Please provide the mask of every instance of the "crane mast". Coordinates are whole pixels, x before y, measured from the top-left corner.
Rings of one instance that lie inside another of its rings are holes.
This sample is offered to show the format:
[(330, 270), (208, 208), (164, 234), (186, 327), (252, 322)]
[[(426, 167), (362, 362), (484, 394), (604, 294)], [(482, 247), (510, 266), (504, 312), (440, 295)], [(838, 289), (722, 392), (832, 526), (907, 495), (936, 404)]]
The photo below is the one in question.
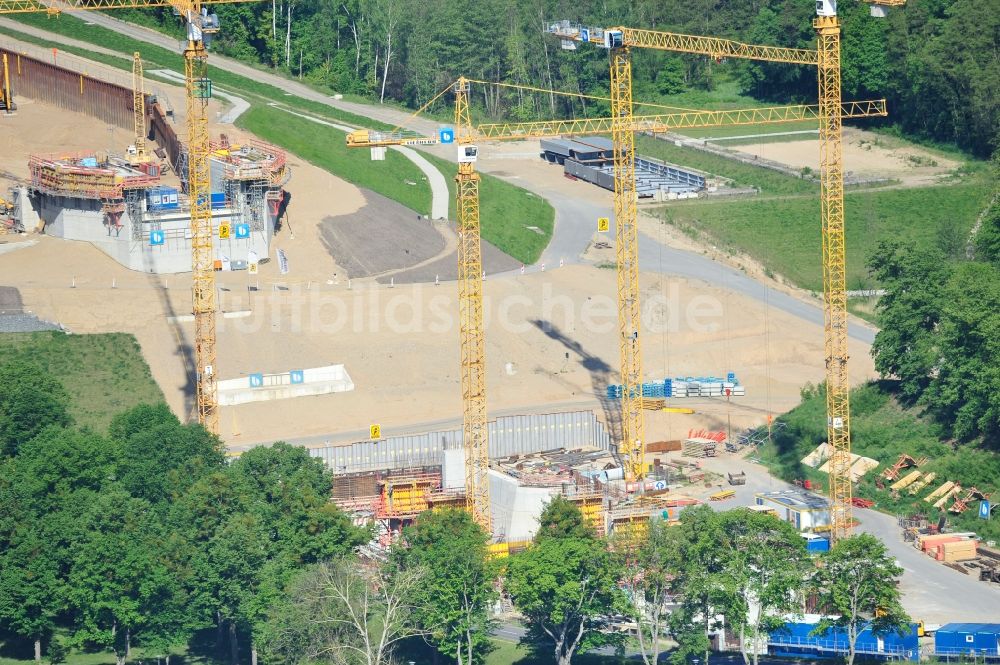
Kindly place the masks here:
[(146, 138), (144, 81), (142, 61), (140, 52), (136, 51), (133, 55), (133, 100), (134, 122), (134, 145), (135, 151), (134, 158), (135, 162), (143, 162), (147, 159), (145, 142)]
[[(717, 58), (729, 57), (817, 66), (819, 113), (821, 222), (824, 300), (824, 356), (827, 390), (827, 433), (831, 451), (830, 469), (831, 535), (833, 541), (849, 536), (852, 528), (852, 501), (850, 416), (848, 362), (848, 329), (842, 128), (840, 24), (836, 11), (836, 0), (816, 0), (817, 16), (813, 23), (817, 36), (817, 50), (747, 44), (725, 39), (622, 27), (607, 29), (582, 28), (565, 21), (548, 27), (548, 31), (568, 42), (592, 42), (611, 50), (611, 99), (624, 97), (619, 90), (626, 77), (621, 71), (628, 62), (628, 49), (633, 47), (701, 54)], [(622, 358), (623, 406), (622, 453), (639, 456), (638, 479), (642, 477), (641, 461), (645, 446), (629, 439), (629, 425), (642, 432), (642, 412), (637, 413), (638, 426), (633, 424), (629, 402), (635, 390), (628, 382), (634, 377), (627, 372), (640, 366), (640, 361), (629, 356), (624, 341), (630, 333), (636, 337), (634, 349), (638, 353), (638, 330), (630, 331), (629, 309), (633, 292), (629, 278), (622, 272), (638, 257), (638, 246), (618, 228), (620, 333), (623, 341)], [(618, 177), (627, 177), (630, 139), (615, 133), (613, 137), (615, 143), (616, 217), (624, 213), (626, 226), (634, 213), (617, 200), (619, 192), (625, 190)], [(873, 16), (884, 17), (889, 6), (902, 6), (906, 0), (864, 0), (870, 4)], [(638, 464), (630, 456), (628, 470), (634, 473)], [(628, 112), (623, 106), (615, 108), (615, 116)], [(634, 379), (641, 387), (641, 372)]]
[[(193, 285), (192, 289), (195, 330), (195, 348), (197, 407), (199, 421), (210, 433), (219, 434), (219, 422), (216, 371), (216, 300), (210, 192), (209, 145), (207, 106), (211, 94), (210, 83), (207, 77), (207, 55), (199, 28), (189, 16), (188, 43), (184, 52), (188, 140), (188, 191), (191, 213)], [(200, 16), (200, 3), (194, 2), (190, 11), (195, 16)]]
[(841, 108), (840, 25), (838, 17), (834, 15), (816, 17), (813, 24), (817, 32), (820, 164), (820, 188), (823, 267), (827, 425), (828, 442), (831, 447), (829, 490), (831, 502), (831, 536), (834, 541), (849, 536), (852, 528), (852, 484), (850, 473), (852, 462), (851, 448), (848, 361), (848, 320), (846, 286), (846, 258)]
[(469, 82), (463, 76), (455, 84), (455, 126), (458, 149), (457, 198), (459, 311), (461, 352), (461, 378), (463, 401), (463, 438), (466, 461), (466, 505), (475, 522), (491, 533), (492, 527), (488, 464), (488, 429), (486, 403), (485, 353), (485, 335), (483, 327), (483, 290), (480, 229), (479, 192), (480, 177), (473, 166), (477, 148), (472, 145), (473, 133), (469, 111)]
[(614, 182), (614, 205), (616, 229), (616, 264), (620, 362), (622, 388), (620, 445), (619, 450), (625, 465), (626, 477), (629, 482), (640, 481), (644, 475), (644, 459), (645, 447), (643, 410), (641, 405), (642, 395), (641, 347), (640, 332), (641, 316), (638, 259), (638, 227), (635, 167), (635, 134), (633, 125), (632, 77), (630, 51), (627, 47), (612, 50), (610, 76)]

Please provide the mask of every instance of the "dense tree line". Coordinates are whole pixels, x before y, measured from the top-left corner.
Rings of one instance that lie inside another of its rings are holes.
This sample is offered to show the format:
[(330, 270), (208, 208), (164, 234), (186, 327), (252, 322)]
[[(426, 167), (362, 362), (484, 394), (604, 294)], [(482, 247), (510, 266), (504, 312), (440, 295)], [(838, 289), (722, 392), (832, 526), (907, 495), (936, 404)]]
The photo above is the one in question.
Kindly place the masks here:
[[(250, 61), (264, 63), (337, 91), (419, 107), (459, 75), (605, 96), (608, 90), (607, 62), (595, 48), (561, 51), (559, 41), (542, 35), (544, 24), (564, 19), (597, 26), (626, 25), (732, 38), (758, 43), (803, 47), (815, 46), (813, 3), (805, 0), (491, 0), (460, 2), (445, 0), (276, 0), (218, 7), (225, 28), (215, 41), (215, 49)], [(869, 18), (867, 6), (857, 0), (842, 0), (839, 9), (844, 27), (843, 80), (845, 98), (864, 99), (889, 96), (891, 121), (912, 135), (956, 145), (984, 157), (998, 147), (1000, 63), (994, 55), (1000, 45), (1000, 19), (991, 0), (911, 0), (884, 20)], [(816, 100), (816, 76), (812, 68), (766, 63), (716, 62), (704, 57), (637, 50), (634, 55), (635, 98), (650, 101), (688, 89), (711, 89), (721, 80), (736, 79), (742, 91), (763, 100), (786, 103)], [(480, 113), (528, 119), (567, 114), (606, 113), (605, 103), (477, 86), (472, 99)], [(175, 22), (165, 9), (163, 22)]]
[(568, 665), (576, 654), (598, 647), (625, 648), (625, 634), (609, 629), (608, 616), (625, 615), (636, 623), (635, 639), (645, 664), (657, 663), (668, 634), (677, 644), (671, 661), (682, 665), (695, 656), (708, 660), (709, 636), (725, 626), (738, 638), (746, 665), (759, 662), (754, 645), (784, 624), (784, 616), (801, 614), (807, 594), (815, 596), (818, 608), (831, 617), (816, 627), (820, 634), (836, 626), (848, 639), (850, 664), (859, 632), (870, 626), (878, 635), (904, 630), (909, 619), (901, 608), (895, 580), (903, 572), (881, 542), (867, 534), (840, 541), (820, 562), (807, 555), (803, 540), (789, 523), (742, 508), (718, 514), (705, 505), (683, 511), (678, 527), (654, 520), (645, 533), (627, 543), (598, 537), (572, 502), (556, 496), (545, 508), (532, 546), (508, 559), (488, 559), (487, 536), (463, 510), (422, 513), (382, 562), (351, 559), (313, 566), (299, 574), (273, 612), (264, 634), (267, 663), (340, 663), (389, 664), (394, 655), (403, 660), (417, 638), (432, 646), (445, 661), (466, 665), (480, 664), (491, 649), (492, 607), (501, 593), (510, 598), (529, 630), (521, 641), (541, 658)]
[(293, 573), (307, 565), (348, 553), (369, 537), (328, 501), (331, 479), (321, 463), (301, 449), (282, 444), (252, 450), (228, 465), (220, 441), (197, 425), (182, 425), (165, 405), (135, 407), (115, 418), (106, 434), (73, 427), (66, 409), (67, 397), (59, 384), (30, 362), (18, 360), (0, 365), (0, 451), (0, 629), (34, 644), (35, 657), (63, 653), (67, 647), (113, 651), (118, 663), (124, 663), (133, 646), (142, 646), (147, 654), (171, 654), (187, 646), (197, 632), (215, 629), (217, 646), (234, 663), (246, 648), (253, 650), (270, 607), (282, 594)]
[(545, 509), (533, 544), (508, 558), (491, 559), (488, 534), (462, 509), (425, 512), (386, 550), (356, 551), (373, 538), (330, 502), (331, 475), (303, 449), (281, 444), (256, 448), (228, 462), (219, 440), (197, 425), (182, 425), (165, 405), (134, 407), (115, 418), (105, 434), (74, 427), (62, 386), (27, 359), (0, 364), (0, 466), (0, 639), (32, 644), (36, 661), (64, 662), (69, 650), (111, 652), (122, 665), (136, 646), (148, 658), (215, 648), (215, 661), (263, 663), (388, 665), (425, 643), (446, 662), (475, 665), (491, 651), (496, 607), (502, 595), (510, 599), (528, 627), (524, 644), (564, 665), (578, 653), (600, 646), (624, 647), (624, 634), (606, 629), (608, 615), (632, 616), (645, 663), (655, 663), (667, 632), (680, 645), (673, 658), (680, 665), (691, 655), (704, 655), (721, 616), (740, 640), (746, 663), (756, 665), (757, 656), (746, 647), (780, 625), (782, 615), (799, 612), (808, 591), (852, 640), (870, 622), (880, 633), (900, 629), (906, 620), (893, 579), (901, 572), (880, 542), (867, 535), (839, 542), (819, 566), (807, 556), (802, 540), (790, 524), (743, 508), (719, 514), (704, 505), (683, 511), (678, 527), (654, 520), (638, 540), (609, 540), (596, 534), (574, 503), (556, 496)]
[(920, 249), (909, 243), (889, 242), (878, 245), (869, 262), (872, 273), (888, 291), (876, 307), (880, 329), (872, 348), (876, 369), (885, 377), (898, 381), (898, 394), (905, 404), (923, 407), (943, 428), (945, 436), (963, 441), (980, 439), (994, 451), (1000, 451), (1000, 379), (995, 368), (1000, 364), (1000, 234), (1000, 196), (996, 196), (984, 214), (973, 244), (974, 259), (958, 262), (948, 261), (939, 248)]

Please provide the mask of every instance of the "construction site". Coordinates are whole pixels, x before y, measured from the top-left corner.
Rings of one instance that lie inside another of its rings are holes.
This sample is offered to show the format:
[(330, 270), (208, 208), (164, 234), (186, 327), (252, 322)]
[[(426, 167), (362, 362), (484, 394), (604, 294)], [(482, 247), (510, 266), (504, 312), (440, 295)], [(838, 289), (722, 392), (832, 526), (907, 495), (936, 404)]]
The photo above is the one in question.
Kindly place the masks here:
[[(162, 75), (149, 93), (138, 52), (130, 76), (18, 43), (0, 49), (9, 70), (0, 122), (5, 160), (0, 284), (13, 286), (33, 313), (74, 333), (133, 333), (172, 411), (220, 436), (231, 456), (278, 440), (304, 446), (333, 473), (333, 501), (357, 523), (375, 526), (369, 549), (384, 552), (423, 511), (462, 507), (490, 534), (492, 554), (504, 557), (531, 545), (543, 507), (557, 494), (575, 503), (594, 532), (627, 549), (657, 520), (675, 524), (685, 506), (752, 507), (793, 523), (807, 538), (835, 542), (860, 529), (881, 529), (853, 487), (882, 464), (884, 482), (956, 514), (989, 502), (989, 493), (918, 471), (922, 460), (879, 460), (851, 453), (849, 390), (877, 376), (870, 352), (876, 329), (847, 311), (844, 223), (845, 163), (861, 151), (842, 140), (842, 121), (887, 116), (885, 100), (841, 100), (839, 24), (835, 7), (819, 2), (816, 48), (763, 46), (632, 28), (595, 28), (564, 21), (551, 23), (543, 36), (566, 50), (589, 49), (611, 58), (608, 117), (506, 123), (482, 122), (469, 110), (474, 88), (491, 83), (460, 76), (435, 94), (455, 121), (398, 111), (381, 106), (368, 117), (394, 129), (339, 126), (298, 114), (377, 166), (389, 156), (417, 164), (432, 191), (430, 215), (356, 185), (232, 124), (232, 105), (212, 94), (210, 57), (201, 38), (220, 29), (196, 2), (190, 14), (183, 86)], [(823, 292), (817, 296), (776, 279), (751, 262), (729, 257), (656, 218), (652, 206), (688, 199), (756, 194), (724, 177), (639, 154), (636, 136), (660, 137), (680, 146), (685, 130), (805, 122), (817, 123), (818, 136), (771, 158), (793, 172), (804, 159), (817, 164), (816, 227), (823, 232)], [(642, 49), (801, 65), (817, 70), (820, 93), (817, 104), (693, 111), (633, 101), (630, 53)], [(555, 231), (537, 263), (526, 265), (480, 237), (480, 173), (491, 175), (552, 203)], [(789, 486), (752, 461), (783, 425), (774, 419), (800, 402), (802, 386), (824, 382), (828, 391), (827, 440), (801, 464), (823, 474), (825, 487)], [(907, 525), (906, 557), (919, 547), (919, 566), (976, 560), (973, 535), (938, 539), (926, 521)], [(984, 593), (997, 594), (1000, 567), (980, 561)], [(452, 170), (439, 169), (420, 154), (447, 160)], [(876, 166), (887, 158), (877, 151), (863, 156)], [(895, 0), (872, 5), (881, 16)], [(67, 12), (91, 6), (71, 0)]]
[[(127, 96), (134, 105), (134, 138), (119, 154), (103, 151), (32, 154), (28, 160), (28, 178), (10, 190), (11, 209), (7, 222), (9, 229), (34, 231), (62, 239), (89, 242), (128, 269), (155, 274), (190, 272), (192, 255), (191, 198), (188, 176), (188, 150), (178, 138), (174, 124), (154, 97), (144, 93), (141, 61), (136, 57), (133, 94), (118, 89), (118, 97)], [(212, 252), (216, 268), (228, 270), (269, 256), (271, 240), (279, 217), (286, 183), (291, 176), (283, 151), (252, 138), (241, 144), (231, 144), (224, 133), (215, 141), (210, 141), (208, 194), (213, 240)], [(14, 54), (23, 77), (29, 80), (44, 79), (57, 89), (76, 76), (19, 54)], [(89, 105), (114, 104), (113, 90), (107, 85), (89, 87), (80, 83)], [(154, 141), (158, 147), (146, 151), (146, 141)]]

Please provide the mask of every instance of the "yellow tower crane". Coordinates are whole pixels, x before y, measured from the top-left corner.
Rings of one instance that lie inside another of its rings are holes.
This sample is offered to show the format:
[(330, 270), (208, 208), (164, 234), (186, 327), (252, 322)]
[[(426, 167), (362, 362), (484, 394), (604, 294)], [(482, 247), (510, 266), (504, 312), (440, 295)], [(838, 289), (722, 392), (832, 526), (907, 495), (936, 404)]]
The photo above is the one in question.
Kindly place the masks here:
[(210, 432), (218, 435), (219, 425), (216, 374), (216, 303), (209, 170), (209, 143), (207, 105), (211, 95), (211, 83), (207, 76), (207, 55), (204, 36), (217, 32), (219, 27), (217, 17), (208, 14), (202, 5), (236, 2), (251, 2), (257, 0), (58, 0), (45, 5), (42, 0), (0, 0), (0, 14), (41, 13), (56, 15), (64, 11), (80, 11), (156, 7), (173, 7), (187, 24), (187, 38), (184, 53), (188, 140), (188, 193), (191, 209), (193, 293), (193, 311), (195, 319), (195, 352), (198, 420)]
[[(831, 533), (833, 541), (848, 536), (852, 527), (851, 455), (848, 362), (848, 331), (843, 189), (842, 119), (840, 51), (840, 23), (836, 11), (836, 0), (816, 0), (817, 16), (813, 23), (817, 36), (817, 50), (747, 44), (725, 39), (623, 27), (604, 29), (575, 26), (566, 21), (548, 26), (547, 31), (563, 39), (571, 48), (575, 42), (595, 43), (610, 50), (610, 82), (613, 114), (624, 125), (632, 115), (630, 49), (645, 48), (707, 55), (716, 58), (737, 58), (810, 65), (818, 67), (821, 219), (822, 232), (828, 440), (833, 450), (830, 463)], [(636, 457), (630, 459), (631, 470), (641, 478), (645, 445), (642, 437), (643, 419), (640, 401), (641, 361), (638, 339), (638, 286), (636, 281), (638, 252), (634, 190), (628, 175), (634, 171), (634, 137), (615, 132), (615, 206), (618, 228), (619, 315), (623, 390), (623, 449)], [(873, 16), (884, 17), (889, 6), (903, 6), (906, 0), (867, 0)]]
[(5, 52), (2, 56), (2, 69), (0, 83), (0, 109), (12, 114), (16, 107), (13, 101), (13, 96), (10, 85), (8, 56)]
[[(473, 126), (470, 119), (468, 100), (470, 83), (485, 83), (461, 77), (451, 88), (455, 96), (455, 129), (441, 129), (437, 136), (424, 136), (396, 128), (387, 132), (360, 130), (347, 134), (348, 147), (367, 147), (376, 152), (393, 145), (429, 145), (454, 142), (458, 144), (457, 209), (459, 235), (458, 258), (462, 392), (463, 396), (463, 442), (466, 458), (466, 505), (476, 522), (489, 532), (491, 528), (490, 500), (488, 478), (488, 443), (485, 368), (485, 333), (483, 328), (479, 204), (479, 176), (474, 167), (480, 142), (603, 134), (619, 131), (630, 135), (636, 131), (670, 131), (676, 129), (789, 122), (818, 118), (819, 106), (789, 106), (719, 111), (694, 111), (632, 116), (624, 127), (617, 117), (508, 123), (485, 123)], [(846, 117), (885, 116), (885, 100), (846, 103), (842, 111)], [(420, 109), (418, 114), (446, 92), (447, 88)]]
[(133, 55), (133, 67), (132, 71), (133, 85), (134, 138), (133, 150), (129, 150), (130, 163), (144, 163), (148, 161), (148, 156), (146, 152), (146, 115), (143, 68), (140, 52), (136, 51)]

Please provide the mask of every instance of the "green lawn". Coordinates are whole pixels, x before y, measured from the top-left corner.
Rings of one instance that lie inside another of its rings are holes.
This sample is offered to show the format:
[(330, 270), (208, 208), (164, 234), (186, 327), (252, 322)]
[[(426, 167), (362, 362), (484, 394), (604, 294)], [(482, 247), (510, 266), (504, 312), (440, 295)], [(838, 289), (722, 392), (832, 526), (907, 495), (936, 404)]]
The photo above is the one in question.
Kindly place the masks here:
[(309, 162), (358, 186), (373, 190), (422, 214), (430, 214), (432, 197), (430, 187), (418, 166), (397, 151), (387, 150), (385, 161), (371, 161), (369, 149), (347, 147), (345, 133), (338, 129), (322, 125), (269, 106), (256, 105), (236, 120), (238, 126), (269, 142), (279, 145)]
[(69, 335), (58, 332), (39, 332), (35, 333), (13, 333), (0, 335), (0, 361), (22, 354), (59, 379), (72, 399), (68, 409), (78, 425), (87, 426), (99, 431), (105, 430), (113, 417), (136, 404), (164, 402), (164, 396), (152, 377), (135, 338), (127, 334)]
[[(903, 409), (884, 387), (876, 383), (852, 390), (852, 452), (880, 461), (880, 467), (866, 475), (856, 486), (855, 495), (875, 500), (877, 508), (891, 514), (925, 514), (936, 520), (937, 511), (921, 499), (947, 480), (957, 481), (963, 488), (975, 486), (988, 493), (1000, 490), (1000, 455), (971, 444), (954, 447), (939, 437), (939, 428), (920, 415), (920, 409)], [(806, 477), (825, 487), (827, 475), (799, 463), (801, 459), (826, 438), (825, 396), (817, 391), (809, 391), (801, 405), (781, 417), (789, 426), (775, 434), (774, 444), (761, 446), (759, 457), (775, 474), (789, 481)], [(913, 497), (905, 490), (894, 500), (888, 489), (880, 490), (875, 485), (875, 478), (904, 453), (914, 457), (927, 456), (930, 461), (919, 470), (938, 473), (936, 480)], [(975, 531), (985, 539), (1000, 540), (1000, 520), (982, 521), (973, 509), (961, 515), (947, 514), (958, 531)]]
[[(821, 248), (818, 189), (814, 195), (781, 197), (771, 196), (733, 200), (677, 202), (657, 210), (662, 219), (694, 235), (704, 234), (725, 250), (747, 252), (774, 273), (781, 275), (796, 285), (814, 291), (822, 291)], [(847, 289), (877, 288), (867, 274), (866, 261), (877, 241), (891, 239), (910, 240), (921, 246), (939, 245), (946, 241), (962, 247), (976, 218), (988, 200), (992, 187), (986, 178), (977, 177), (960, 184), (920, 188), (860, 191), (849, 191), (845, 197), (847, 245)]]

